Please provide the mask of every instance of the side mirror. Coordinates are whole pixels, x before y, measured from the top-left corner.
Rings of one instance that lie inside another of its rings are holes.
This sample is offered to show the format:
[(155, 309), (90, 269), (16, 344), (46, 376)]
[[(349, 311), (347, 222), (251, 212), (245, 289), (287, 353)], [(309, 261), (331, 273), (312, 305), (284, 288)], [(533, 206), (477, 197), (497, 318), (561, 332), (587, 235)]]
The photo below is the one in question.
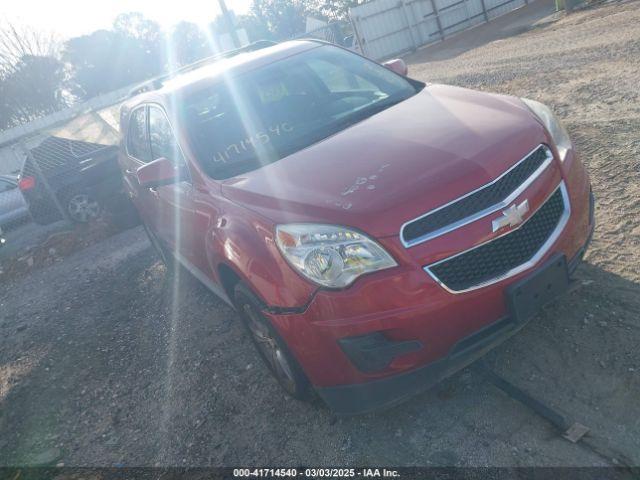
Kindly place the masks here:
[(171, 161), (165, 158), (158, 158), (138, 168), (136, 173), (139, 184), (144, 188), (153, 188), (165, 185), (176, 183), (182, 180), (184, 176), (180, 169), (174, 165)]
[(404, 60), (400, 59), (393, 59), (381, 64), (385, 67), (391, 70), (400, 75), (405, 76), (408, 74), (408, 68)]

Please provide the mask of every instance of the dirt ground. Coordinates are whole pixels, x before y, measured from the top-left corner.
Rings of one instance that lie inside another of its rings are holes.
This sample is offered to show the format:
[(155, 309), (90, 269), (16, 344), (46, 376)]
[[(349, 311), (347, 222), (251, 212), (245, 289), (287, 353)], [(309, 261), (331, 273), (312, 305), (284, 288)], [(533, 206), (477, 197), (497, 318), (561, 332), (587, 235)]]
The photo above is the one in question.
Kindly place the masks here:
[[(68, 466), (219, 465), (320, 465), (597, 466), (611, 463), (591, 451), (562, 439), (547, 423), (485, 382), (476, 367), (466, 369), (435, 388), (388, 412), (335, 420), (325, 408), (288, 399), (266, 372), (234, 312), (185, 274), (176, 287), (165, 281), (165, 272), (139, 227), (125, 232), (20, 278), (4, 279), (0, 291), (0, 465), (63, 463)], [(441, 82), (538, 99), (551, 105), (564, 119), (591, 174), (597, 201), (597, 230), (586, 262), (578, 271), (579, 288), (547, 308), (518, 335), (488, 356), (488, 363), (506, 377), (588, 427), (618, 453), (640, 465), (640, 275), (638, 264), (640, 233), (640, 2), (630, 2), (585, 10), (572, 15), (547, 17), (531, 28), (501, 20), (409, 56), (411, 76), (431, 82)]]

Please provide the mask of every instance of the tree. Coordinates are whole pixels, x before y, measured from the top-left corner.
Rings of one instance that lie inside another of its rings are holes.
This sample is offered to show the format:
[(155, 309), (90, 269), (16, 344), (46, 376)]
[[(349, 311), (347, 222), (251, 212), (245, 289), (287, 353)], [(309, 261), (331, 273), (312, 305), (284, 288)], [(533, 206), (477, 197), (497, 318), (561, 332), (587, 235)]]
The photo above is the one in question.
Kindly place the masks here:
[[(165, 36), (158, 23), (144, 17), (140, 12), (120, 13), (114, 21), (113, 26), (115, 32), (121, 34), (124, 39), (127, 48), (134, 48), (134, 52), (136, 56), (132, 61), (140, 61), (146, 64), (152, 71), (151, 75), (142, 76), (143, 80), (162, 71), (166, 68), (166, 41)], [(135, 71), (134, 67), (131, 71)]]
[(363, 0), (312, 0), (307, 3), (307, 9), (313, 16), (322, 18), (328, 21), (335, 20), (348, 20), (348, 14), (349, 8), (353, 7), (363, 2)]
[(162, 40), (163, 35), (159, 25), (155, 22), (147, 18), (140, 12), (120, 13), (115, 19), (113, 23), (113, 30), (117, 33), (119, 33), (126, 37), (138, 40), (144, 43), (151, 43), (153, 46)]
[(0, 129), (4, 129), (30, 121), (66, 106), (69, 100), (66, 88), (69, 77), (64, 65), (59, 58), (60, 47), (55, 36), (6, 22), (0, 26), (0, 99)]
[(255, 15), (248, 14), (246, 15), (238, 15), (236, 18), (236, 24), (237, 28), (244, 29), (247, 33), (248, 38), (250, 42), (255, 42), (261, 40), (274, 40), (274, 35), (269, 29), (268, 25)]
[(306, 19), (308, 11), (303, 0), (253, 0), (252, 12), (256, 18), (270, 30), (276, 39), (288, 39), (305, 31)]
[(77, 87), (75, 93), (82, 98), (86, 99), (121, 88), (157, 75), (165, 70), (165, 43), (163, 34), (156, 23), (144, 18), (140, 13), (128, 13), (119, 15), (114, 22), (113, 30), (99, 30), (90, 34), (70, 39), (64, 45), (63, 58), (71, 67)]
[(364, 0), (253, 0), (252, 9), (252, 22), (265, 26), (276, 39), (285, 40), (304, 33), (306, 25), (306, 18), (310, 16), (329, 22), (339, 20), (348, 20), (348, 9), (359, 4)]
[[(245, 29), (249, 42), (255, 42), (261, 40), (275, 40), (274, 35), (264, 20), (251, 13), (240, 15), (233, 15), (233, 23), (236, 29)], [(228, 33), (228, 24), (221, 15), (217, 15), (209, 25), (210, 31), (214, 37), (221, 34)]]
[(121, 36), (109, 30), (99, 30), (90, 34), (72, 38), (65, 43), (63, 57), (66, 62), (71, 66), (76, 86), (75, 92), (80, 98), (88, 99), (101, 93), (105, 93), (115, 89), (124, 84), (130, 83), (127, 81), (123, 82), (117, 70), (121, 62), (120, 58), (125, 58), (125, 52), (123, 48)]
[(55, 35), (51, 33), (41, 32), (9, 22), (5, 22), (0, 25), (0, 74), (13, 69), (22, 58), (27, 55), (32, 56), (57, 57), (60, 49), (60, 45)]
[(205, 57), (213, 55), (213, 49), (209, 43), (207, 37), (199, 27), (193, 23), (183, 21), (177, 24), (172, 33), (170, 43), (168, 54), (171, 69), (177, 66), (181, 66), (190, 64)]
[(367, 0), (317, 0), (317, 4), (313, 8), (317, 9), (326, 18), (330, 20), (349, 20), (349, 9), (357, 6), (366, 1)]

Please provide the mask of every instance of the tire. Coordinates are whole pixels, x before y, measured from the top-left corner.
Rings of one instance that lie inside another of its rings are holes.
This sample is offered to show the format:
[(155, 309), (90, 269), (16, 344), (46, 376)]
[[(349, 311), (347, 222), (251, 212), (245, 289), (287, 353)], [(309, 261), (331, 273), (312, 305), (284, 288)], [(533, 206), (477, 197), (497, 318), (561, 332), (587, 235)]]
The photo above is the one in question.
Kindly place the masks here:
[(294, 358), (286, 344), (267, 318), (262, 313), (262, 307), (261, 303), (246, 285), (240, 281), (234, 288), (234, 300), (246, 328), (252, 341), (266, 365), (287, 394), (299, 400), (310, 401), (313, 397), (313, 392), (310, 383), (296, 359)]
[(92, 193), (87, 190), (74, 190), (64, 195), (64, 207), (69, 218), (76, 223), (88, 223), (98, 218), (101, 214), (103, 209), (102, 206), (98, 200)]

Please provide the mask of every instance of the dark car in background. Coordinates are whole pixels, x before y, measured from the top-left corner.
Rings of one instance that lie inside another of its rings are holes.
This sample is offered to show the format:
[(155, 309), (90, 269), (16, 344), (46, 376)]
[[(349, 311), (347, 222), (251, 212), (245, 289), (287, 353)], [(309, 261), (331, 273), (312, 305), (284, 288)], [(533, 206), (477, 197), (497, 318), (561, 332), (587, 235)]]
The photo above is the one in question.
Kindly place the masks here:
[(31, 150), (25, 162), (20, 176), (19, 185), (34, 221), (40, 224), (47, 224), (67, 217), (74, 222), (85, 223), (97, 218), (106, 209), (118, 213), (127, 213), (132, 211), (122, 189), (122, 182), (117, 163), (118, 146), (101, 144), (50, 136)]
[(23, 196), (18, 186), (18, 177), (13, 175), (0, 175), (0, 228), (4, 227), (6, 230), (27, 220), (29, 216), (27, 205)]

